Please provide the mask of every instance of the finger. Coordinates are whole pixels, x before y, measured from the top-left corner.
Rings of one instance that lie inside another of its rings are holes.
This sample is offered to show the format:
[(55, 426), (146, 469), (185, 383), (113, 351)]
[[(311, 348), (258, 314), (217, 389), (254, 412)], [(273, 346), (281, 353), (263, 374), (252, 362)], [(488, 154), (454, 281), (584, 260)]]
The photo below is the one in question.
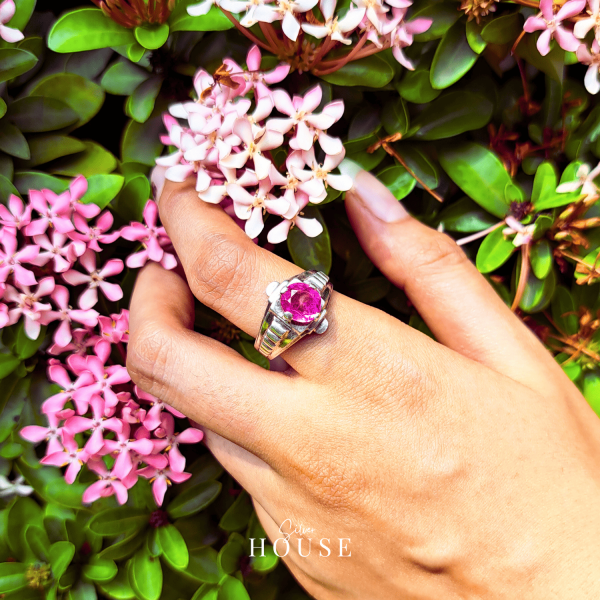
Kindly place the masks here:
[[(172, 241), (184, 268), (190, 288), (201, 302), (218, 312), (250, 335), (257, 336), (267, 302), (265, 290), (269, 282), (285, 280), (299, 273), (299, 267), (255, 245), (221, 208), (199, 200), (192, 181), (178, 184), (166, 182), (159, 204), (161, 219)], [(372, 330), (373, 321), (379, 324), (387, 319), (397, 326), (398, 321), (335, 292), (331, 296), (327, 317), (330, 326), (323, 335), (312, 334), (287, 350), (284, 356), (289, 365), (299, 373), (309, 379), (320, 382), (343, 369), (346, 375), (349, 366), (342, 361), (331, 361), (332, 356), (353, 357), (359, 344), (368, 353), (370, 344), (374, 345), (372, 356), (380, 352), (381, 343)], [(401, 342), (408, 346), (417, 333), (406, 326)]]
[(381, 182), (354, 163), (346, 160), (341, 166), (342, 170), (354, 178), (354, 186), (346, 195), (346, 207), (349, 218), (363, 248), (377, 267), (394, 285), (403, 288), (433, 333), (440, 342), (462, 354), (524, 383), (555, 385), (557, 381), (564, 382), (564, 374), (537, 338), (504, 303), (485, 279), (451, 238), (424, 225), (410, 216), (402, 206)]
[[(130, 337), (128, 346), (127, 367), (134, 382), (142, 389), (167, 403), (205, 427), (232, 441), (265, 460), (276, 461), (283, 450), (271, 441), (279, 436), (288, 423), (298, 418), (294, 408), (301, 403), (294, 400), (306, 393), (299, 386), (300, 378), (296, 374), (272, 373), (248, 361), (232, 349), (212, 339), (203, 336), (191, 330), (194, 319), (194, 301), (186, 282), (174, 272), (165, 270), (157, 264), (149, 264), (139, 274), (131, 300), (130, 317)], [(282, 402), (282, 389), (291, 402)]]

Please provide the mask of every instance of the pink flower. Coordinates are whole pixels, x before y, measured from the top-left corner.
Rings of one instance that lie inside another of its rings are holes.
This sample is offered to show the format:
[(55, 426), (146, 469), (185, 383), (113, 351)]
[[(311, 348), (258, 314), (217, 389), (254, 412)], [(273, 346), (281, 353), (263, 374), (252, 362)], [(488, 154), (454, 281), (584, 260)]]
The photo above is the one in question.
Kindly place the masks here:
[(127, 423), (123, 423), (123, 427), (121, 432), (117, 434), (117, 440), (104, 440), (104, 451), (116, 456), (116, 460), (113, 469), (113, 474), (120, 479), (127, 477), (133, 468), (132, 453), (136, 453), (142, 457), (152, 454), (156, 444), (147, 438), (137, 439), (130, 439), (130, 427)]
[(96, 256), (93, 251), (88, 250), (80, 257), (79, 261), (83, 267), (87, 270), (88, 275), (74, 270), (70, 270), (62, 274), (67, 283), (74, 286), (87, 284), (87, 288), (81, 295), (78, 302), (80, 307), (85, 310), (92, 308), (98, 302), (98, 287), (101, 290), (108, 300), (115, 301), (120, 300), (123, 296), (122, 290), (118, 284), (106, 282), (105, 278), (119, 274), (123, 269), (123, 262), (119, 259), (114, 259), (110, 260), (100, 269), (96, 269)]
[(30, 204), (25, 205), (19, 197), (12, 194), (9, 196), (8, 208), (2, 204), (0, 204), (0, 224), (7, 228), (14, 228), (18, 230), (27, 225), (28, 225), (31, 220), (31, 212), (32, 208)]
[(414, 70), (414, 64), (403, 54), (403, 49), (413, 44), (414, 35), (427, 31), (430, 27), (432, 23), (432, 19), (419, 18), (406, 22), (403, 20), (407, 10), (406, 8), (394, 8), (392, 11), (395, 19), (399, 21), (398, 25), (393, 29), (390, 35), (390, 44), (393, 49), (392, 52), (395, 59), (402, 65), (409, 70)]
[(597, 94), (600, 90), (600, 78), (599, 74), (600, 66), (600, 46), (597, 40), (595, 38), (591, 47), (591, 51), (583, 44), (580, 45), (576, 52), (578, 60), (583, 64), (589, 65), (584, 80), (585, 87), (590, 94)]
[(148, 431), (152, 431), (161, 425), (162, 411), (166, 409), (175, 416), (179, 418), (186, 418), (183, 414), (163, 402), (159, 399), (143, 391), (135, 385), (135, 393), (138, 399), (144, 401), (152, 403), (152, 408), (148, 411), (143, 421), (143, 425)]
[(85, 355), (88, 347), (93, 347), (100, 338), (87, 329), (77, 329), (72, 331), (72, 341), (64, 347), (54, 343), (48, 350), (48, 353), (54, 355), (60, 354), (64, 352), (70, 352), (77, 355)]
[(100, 213), (100, 207), (93, 203), (83, 203), (79, 200), (86, 194), (88, 187), (88, 181), (81, 175), (72, 180), (69, 186), (70, 202), (70, 208), (73, 213), (87, 219), (93, 218)]
[(100, 458), (95, 458), (88, 461), (87, 465), (89, 469), (99, 475), (100, 479), (88, 487), (84, 493), (82, 499), (83, 503), (87, 504), (99, 499), (115, 495), (119, 504), (123, 505), (127, 502), (128, 496), (128, 488), (124, 483), (119, 476), (115, 474), (115, 469), (111, 472)]
[(57, 273), (62, 273), (68, 270), (76, 259), (84, 253), (86, 249), (86, 245), (78, 241), (67, 243), (68, 237), (64, 234), (54, 230), (51, 234), (52, 238), (51, 241), (46, 234), (33, 236), (34, 243), (45, 251), (39, 253), (34, 262), (35, 266), (43, 266), (53, 260), (54, 265), (54, 271)]
[(600, 25), (600, 0), (589, 0), (588, 5), (589, 7), (587, 11), (589, 17), (577, 21), (574, 26), (573, 32), (576, 37), (580, 39), (584, 39), (589, 31), (593, 28), (595, 29), (595, 39), (597, 40), (600, 33), (599, 29)]
[(109, 317), (104, 316), (100, 316), (98, 320), (100, 325), (101, 335), (103, 338), (107, 338), (113, 344), (121, 342), (128, 342), (129, 338), (129, 311), (123, 308), (120, 314), (113, 314)]
[(60, 420), (55, 414), (47, 414), (48, 427), (37, 426), (35, 425), (24, 427), (20, 432), (21, 437), (33, 443), (39, 443), (43, 441), (48, 441), (47, 454), (52, 454), (63, 451), (61, 442), (62, 430), (59, 426)]
[(5, 26), (11, 20), (15, 13), (16, 8), (13, 0), (4, 0), (0, 5), (0, 36), (5, 42), (14, 43), (22, 40), (24, 36), (19, 30)]
[(83, 405), (78, 405), (74, 398), (74, 394), (79, 388), (90, 385), (93, 381), (93, 375), (89, 372), (84, 372), (79, 376), (75, 382), (72, 382), (67, 370), (55, 358), (49, 362), (48, 375), (49, 380), (56, 383), (62, 388), (60, 392), (48, 398), (42, 405), (42, 413), (49, 415), (56, 413), (62, 410), (67, 402), (74, 401), (77, 409), (78, 414), (84, 414), (87, 410), (87, 402)]
[(531, 33), (535, 31), (542, 31), (537, 42), (537, 46), (538, 50), (543, 57), (550, 52), (550, 42), (552, 38), (556, 39), (560, 47), (568, 51), (575, 52), (581, 43), (570, 30), (564, 28), (562, 24), (563, 21), (581, 13), (586, 4), (586, 0), (570, 0), (564, 4), (556, 14), (554, 12), (553, 0), (540, 0), (540, 6), (541, 12), (536, 16), (529, 17), (525, 23), (524, 27), (524, 31)]
[(191, 477), (191, 473), (178, 472), (166, 467), (161, 469), (149, 466), (137, 471), (138, 474), (152, 481), (152, 489), (155, 500), (158, 506), (162, 506), (167, 489), (173, 482), (178, 483), (182, 483)]
[(35, 285), (36, 279), (33, 273), (21, 265), (25, 263), (33, 264), (39, 253), (39, 247), (34, 245), (25, 246), (18, 251), (17, 244), (16, 230), (11, 228), (3, 229), (1, 242), (5, 252), (0, 251), (0, 282), (5, 283), (11, 273), (14, 275), (14, 279), (17, 284), (21, 286), (28, 286)]
[(42, 303), (39, 301), (41, 297), (51, 294), (55, 286), (55, 281), (51, 276), (40, 281), (36, 291), (32, 292), (28, 286), (22, 286), (23, 291), (19, 292), (14, 288), (8, 285), (5, 295), (5, 299), (16, 304), (15, 307), (9, 310), (9, 324), (15, 324), (22, 315), (25, 320), (24, 327), (27, 337), (34, 340), (38, 338), (41, 328), (41, 324), (45, 325), (52, 321), (51, 309), (51, 305)]
[(61, 233), (67, 233), (74, 230), (74, 226), (70, 218), (71, 214), (70, 195), (68, 191), (58, 195), (49, 190), (30, 190), (29, 199), (31, 206), (40, 214), (40, 218), (32, 221), (24, 229), (26, 235), (30, 236), (41, 235), (47, 230), (48, 226), (52, 227), (57, 231)]
[(102, 250), (99, 245), (99, 242), (103, 244), (110, 244), (117, 240), (120, 236), (119, 230), (108, 233), (113, 224), (113, 217), (111, 211), (106, 211), (98, 217), (95, 226), (91, 226), (86, 218), (78, 214), (74, 215), (73, 220), (77, 230), (69, 234), (72, 240), (78, 240), (87, 244), (87, 248), (96, 252), (101, 252)]
[(74, 482), (82, 466), (90, 457), (83, 448), (79, 448), (73, 436), (63, 428), (62, 435), (62, 442), (63, 450), (48, 454), (44, 458), (40, 460), (40, 464), (62, 467), (67, 466), (65, 477), (65, 481), (70, 484)]
[(66, 287), (57, 284), (51, 296), (58, 309), (49, 313), (53, 320), (59, 320), (61, 322), (54, 335), (54, 341), (58, 346), (65, 347), (71, 342), (72, 337), (71, 326), (71, 322), (75, 321), (87, 327), (94, 327), (98, 322), (99, 313), (92, 309), (85, 310), (73, 309), (69, 306), (69, 293)]
[(274, 244), (280, 243), (286, 239), (292, 226), (297, 226), (303, 233), (309, 237), (316, 237), (323, 232), (323, 227), (319, 221), (315, 218), (306, 218), (301, 216), (302, 214), (301, 210), (308, 204), (310, 198), (305, 194), (298, 194), (296, 197), (296, 204), (292, 207), (284, 220), (269, 231), (267, 238), (268, 242)]
[(188, 428), (180, 433), (175, 432), (175, 424), (173, 416), (169, 414), (162, 414), (161, 429), (163, 429), (165, 434), (165, 439), (154, 441), (154, 446), (155, 450), (162, 451), (168, 449), (168, 458), (171, 469), (177, 472), (183, 472), (185, 468), (186, 460), (179, 450), (179, 444), (192, 444), (200, 442), (203, 438), (204, 434), (201, 430), (193, 428)]
[(124, 227), (121, 231), (121, 236), (130, 241), (140, 241), (143, 245), (143, 250), (131, 255), (127, 258), (126, 263), (129, 268), (140, 268), (149, 260), (159, 263), (166, 269), (172, 269), (176, 267), (177, 261), (174, 255), (164, 251), (163, 247), (172, 244), (163, 227), (157, 226), (158, 210), (156, 203), (150, 199), (144, 208), (143, 216), (146, 225), (136, 222), (132, 222), (130, 226)]

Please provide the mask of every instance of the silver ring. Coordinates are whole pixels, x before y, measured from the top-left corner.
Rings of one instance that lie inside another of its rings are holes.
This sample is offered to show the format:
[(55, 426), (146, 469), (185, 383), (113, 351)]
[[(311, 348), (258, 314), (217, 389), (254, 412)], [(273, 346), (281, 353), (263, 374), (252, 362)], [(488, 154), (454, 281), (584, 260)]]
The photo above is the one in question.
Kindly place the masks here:
[(312, 333), (322, 334), (327, 330), (328, 324), (326, 317), (328, 305), (333, 287), (327, 275), (321, 271), (309, 270), (282, 282), (272, 282), (267, 287), (268, 303), (258, 336), (255, 341), (255, 348), (268, 359), (273, 359), (300, 339)]

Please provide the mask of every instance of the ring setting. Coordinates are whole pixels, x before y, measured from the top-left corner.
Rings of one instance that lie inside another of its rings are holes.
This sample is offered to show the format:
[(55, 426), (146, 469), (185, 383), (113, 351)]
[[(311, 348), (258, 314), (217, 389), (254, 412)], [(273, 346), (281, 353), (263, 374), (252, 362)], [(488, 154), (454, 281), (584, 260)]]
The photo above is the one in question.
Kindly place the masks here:
[(255, 342), (255, 348), (269, 359), (273, 359), (300, 339), (312, 333), (322, 334), (328, 329), (327, 308), (333, 287), (326, 274), (320, 271), (309, 270), (282, 282), (272, 282), (267, 287), (268, 303), (258, 336)]

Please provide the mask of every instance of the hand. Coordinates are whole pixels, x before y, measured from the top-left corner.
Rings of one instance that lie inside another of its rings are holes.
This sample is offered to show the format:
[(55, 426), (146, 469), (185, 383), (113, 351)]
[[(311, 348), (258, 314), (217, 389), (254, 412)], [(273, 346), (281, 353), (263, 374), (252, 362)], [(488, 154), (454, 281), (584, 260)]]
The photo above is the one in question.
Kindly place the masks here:
[[(510, 311), (452, 240), (412, 219), (381, 183), (364, 171), (352, 170), (356, 184), (346, 197), (347, 213), (360, 241), (373, 262), (392, 283), (404, 289), (439, 341), (434, 341), (383, 312), (334, 292), (328, 313), (329, 329), (323, 336), (312, 335), (284, 352), (289, 368), (283, 372), (265, 371), (219, 342), (194, 332), (194, 296), (252, 336), (257, 334), (266, 304), (265, 286), (301, 272), (298, 267), (255, 245), (220, 208), (199, 201), (191, 183), (166, 184), (159, 201), (160, 215), (178, 253), (187, 280), (152, 264), (140, 273), (132, 300), (128, 369), (137, 384), (204, 426), (208, 448), (251, 496), (262, 524), (272, 542), (295, 529), (310, 528), (313, 532), (293, 533), (285, 562), (306, 590), (320, 600), (458, 599), (463, 598), (535, 600), (597, 598), (600, 587), (600, 468), (600, 421), (537, 338)], [(330, 556), (318, 544), (329, 538)], [(345, 538), (343, 554), (340, 558), (339, 538)], [(286, 545), (278, 542), (277, 551), (283, 555)]]

